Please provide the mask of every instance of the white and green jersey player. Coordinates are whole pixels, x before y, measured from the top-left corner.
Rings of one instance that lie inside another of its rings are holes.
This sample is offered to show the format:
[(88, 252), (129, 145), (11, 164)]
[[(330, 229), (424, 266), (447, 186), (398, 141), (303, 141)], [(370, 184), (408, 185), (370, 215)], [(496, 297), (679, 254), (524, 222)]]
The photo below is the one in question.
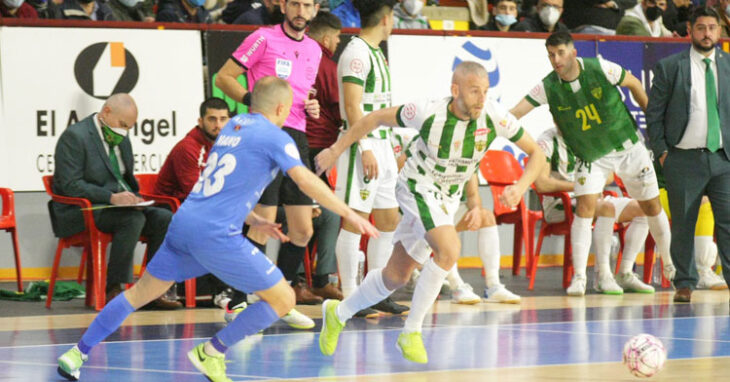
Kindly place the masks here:
[[(655, 289), (638, 279), (632, 271), (636, 257), (643, 247), (648, 231), (647, 219), (636, 200), (625, 197), (605, 196), (597, 201), (597, 216), (593, 233), (593, 241), (596, 253), (596, 266), (597, 276), (594, 280), (594, 288), (599, 292), (606, 294), (620, 294), (624, 292), (653, 293)], [(546, 156), (548, 166), (534, 183), (539, 192), (568, 192), (574, 202), (572, 193), (576, 170), (576, 158), (556, 128), (549, 128), (538, 137), (537, 143)], [(614, 279), (612, 270), (609, 264), (611, 249), (614, 243), (613, 229), (615, 224), (630, 224), (625, 233), (625, 242), (618, 276)], [(541, 201), (545, 221), (549, 223), (557, 223), (565, 220), (565, 210), (562, 199), (548, 196), (544, 196)]]
[[(544, 155), (533, 140), (503, 107), (486, 99), (489, 83), (486, 69), (476, 62), (464, 61), (456, 67), (452, 78), (451, 97), (433, 102), (412, 103), (371, 113), (356, 124), (330, 148), (322, 151), (315, 160), (320, 171), (333, 165), (337, 157), (351, 144), (380, 125), (411, 127), (419, 130), (419, 136), (408, 146), (406, 162), (399, 175), (396, 196), (403, 215), (394, 235), (394, 251), (385, 268), (368, 273), (362, 284), (341, 303), (327, 301), (323, 307), (325, 315), (320, 341), (320, 349), (324, 354), (333, 355), (344, 323), (357, 311), (390, 294), (408, 281), (412, 272), (420, 264), (424, 264), (414, 292), (408, 317), (403, 331), (398, 338), (397, 345), (404, 357), (414, 362), (427, 363), (428, 358), (421, 334), (422, 324), (426, 314), (437, 297), (446, 276), (460, 255), (461, 247), (454, 219), (464, 187), (468, 182), (471, 190), (477, 183), (476, 170), (487, 149), (489, 142), (499, 135), (512, 139), (524, 151), (532, 157), (521, 178), (513, 185), (506, 187), (499, 200), (510, 207), (518, 203), (545, 163)], [(467, 199), (468, 212), (464, 216), (468, 229), (478, 229), (481, 225), (481, 201), (473, 197)], [(427, 245), (433, 249), (434, 257), (430, 258), (422, 248)]]
[[(578, 58), (572, 38), (568, 32), (555, 32), (546, 39), (546, 49), (553, 70), (540, 82), (511, 111), (519, 119), (539, 105), (548, 104), (551, 114), (567, 145), (579, 159), (577, 168), (574, 189), (577, 200), (576, 213), (572, 222), (571, 235), (575, 275), (567, 291), (567, 295), (580, 296), (585, 294), (586, 281), (585, 272), (591, 241), (591, 224), (595, 215), (597, 201), (608, 178), (615, 172), (623, 181), (630, 196), (638, 200), (647, 216), (650, 230), (657, 243), (665, 264), (671, 262), (668, 255), (671, 236), (667, 217), (661, 207), (656, 176), (647, 149), (639, 139), (634, 119), (623, 102), (618, 86), (627, 87), (635, 100), (644, 111), (649, 100), (642, 84), (636, 77), (616, 64), (599, 58)], [(670, 279), (674, 276), (665, 271)]]

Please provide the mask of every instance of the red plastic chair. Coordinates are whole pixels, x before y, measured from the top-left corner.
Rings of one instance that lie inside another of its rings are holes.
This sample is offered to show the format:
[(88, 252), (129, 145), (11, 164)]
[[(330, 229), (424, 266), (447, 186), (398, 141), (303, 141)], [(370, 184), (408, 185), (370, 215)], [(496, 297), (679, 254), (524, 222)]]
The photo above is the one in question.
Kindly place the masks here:
[[(649, 233), (645, 243), (643, 277), (643, 281), (648, 284), (651, 284), (653, 275), (653, 267), (655, 259), (655, 242), (651, 233)], [(620, 189), (625, 197), (629, 197), (627, 190), (621, 179), (616, 175), (613, 180)], [(669, 288), (671, 285), (670, 281), (665, 278), (663, 274), (662, 275), (661, 287), (665, 288)], [(620, 262), (622, 253), (619, 253), (619, 257), (617, 259), (617, 273)], [(663, 268), (663, 263), (660, 257), (659, 260)]]
[(2, 213), (0, 216), (0, 230), (8, 231), (11, 235), (13, 245), (16, 268), (16, 276), (18, 291), (22, 293), (23, 289), (21, 270), (21, 265), (18, 240), (17, 235), (17, 228), (15, 215), (14, 192), (8, 188), (0, 188), (0, 197), (2, 200)]
[[(154, 187), (158, 174), (134, 174), (139, 186), (139, 194), (146, 200), (154, 200), (156, 203), (168, 206), (174, 214), (180, 206), (180, 203), (178, 199), (170, 196), (154, 194)], [(192, 278), (185, 281), (185, 306), (188, 308), (194, 308), (196, 305), (196, 278)], [(141, 267), (139, 276), (144, 273), (147, 262), (147, 252), (145, 252)]]
[(512, 185), (522, 176), (523, 170), (516, 158), (508, 152), (499, 150), (491, 150), (486, 152), (485, 156), (480, 163), (480, 170), (482, 175), (488, 183), (492, 193), (494, 204), (494, 213), (498, 224), (514, 224), (513, 255), (513, 274), (518, 276), (521, 263), (523, 243), (527, 259), (526, 265), (529, 269), (534, 261), (533, 249), (534, 233), (537, 221), (541, 219), (542, 212), (529, 210), (525, 202), (524, 195), (517, 206), (513, 208), (504, 205), (499, 201), (499, 197), (507, 186)]
[[(571, 239), (571, 227), (573, 219), (573, 212), (571, 207), (564, 208), (565, 214), (565, 219), (559, 222), (549, 223), (542, 219), (536, 248), (534, 254), (534, 261), (530, 264), (529, 273), (530, 282), (527, 290), (533, 290), (536, 276), (536, 272), (543, 241), (545, 236), (564, 235), (563, 283), (563, 289), (568, 287), (573, 274), (572, 252)], [(571, 198), (567, 192), (553, 192), (551, 193), (537, 193), (541, 206), (543, 203), (543, 198), (547, 196), (561, 198), (563, 206), (572, 206)]]
[[(107, 270), (106, 249), (112, 239), (112, 235), (102, 232), (96, 227), (93, 217), (93, 212), (86, 209), (83, 213), (86, 228), (83, 232), (64, 238), (59, 238), (49, 285), (49, 291), (46, 302), (46, 307), (50, 309), (61, 256), (63, 249), (71, 247), (83, 247), (83, 252), (77, 280), (80, 284), (83, 277), (84, 265), (86, 258), (91, 257), (91, 266), (87, 268), (86, 299), (86, 305), (94, 306), (97, 311), (103, 309), (105, 302), (106, 274)], [(57, 195), (53, 191), (53, 176), (47, 175), (42, 178), (46, 192), (54, 202), (73, 205), (83, 208), (91, 208), (92, 204), (89, 200), (82, 198), (69, 197)]]

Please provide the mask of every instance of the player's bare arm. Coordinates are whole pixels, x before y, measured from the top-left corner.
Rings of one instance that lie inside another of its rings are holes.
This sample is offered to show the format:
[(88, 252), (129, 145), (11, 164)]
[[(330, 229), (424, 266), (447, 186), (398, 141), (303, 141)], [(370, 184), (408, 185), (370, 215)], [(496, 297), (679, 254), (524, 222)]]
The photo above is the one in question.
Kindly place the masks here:
[(634, 99), (639, 105), (643, 111), (645, 111), (648, 103), (648, 96), (645, 91), (643, 86), (639, 80), (629, 72), (625, 70), (625, 76), (623, 80), (619, 85), (625, 87), (629, 89)]
[[(359, 120), (363, 118), (363, 113), (361, 109), (362, 96), (363, 92), (363, 86), (349, 82), (343, 82), (343, 94), (345, 103), (344, 107), (348, 123), (352, 126), (356, 124)], [(364, 139), (360, 144), (362, 162), (364, 174), (369, 179), (373, 179), (378, 177), (378, 169), (377, 160)]]
[(244, 72), (243, 68), (232, 59), (230, 57), (224, 64), (218, 72), (216, 76), (215, 85), (217, 87), (225, 94), (229, 97), (239, 102), (243, 100), (244, 95), (248, 92), (236, 79)]
[(530, 135), (525, 133), (515, 144), (529, 156), (529, 160), (524, 172), (516, 184), (506, 187), (499, 200), (504, 204), (511, 206), (518, 204), (521, 198), (543, 169), (546, 162), (545, 155)]
[(541, 193), (560, 192), (571, 192), (574, 188), (574, 183), (552, 177), (550, 173), (550, 164), (546, 161), (541, 171), (534, 183), (537, 191)]
[(398, 111), (399, 107), (392, 107), (374, 111), (361, 119), (347, 130), (345, 135), (339, 138), (333, 145), (319, 153), (315, 158), (315, 164), (318, 175), (320, 174), (333, 166), (340, 154), (355, 142), (360, 139), (379, 126), (398, 126), (396, 115)]
[(462, 220), (466, 224), (466, 228), (471, 231), (474, 231), (480, 228), (482, 224), (481, 217), (482, 202), (479, 193), (479, 184), (476, 172), (467, 183), (465, 187), (467, 211)]
[(524, 97), (519, 103), (510, 110), (510, 113), (514, 115), (519, 121), (523, 116), (527, 114), (535, 108), (531, 103), (527, 101)]
[(346, 219), (352, 226), (359, 230), (360, 233), (374, 237), (378, 237), (379, 233), (376, 228), (350, 208), (341, 200), (334, 195), (329, 186), (324, 183), (320, 178), (303, 166), (295, 166), (288, 170), (287, 174), (306, 195), (317, 201), (321, 205)]

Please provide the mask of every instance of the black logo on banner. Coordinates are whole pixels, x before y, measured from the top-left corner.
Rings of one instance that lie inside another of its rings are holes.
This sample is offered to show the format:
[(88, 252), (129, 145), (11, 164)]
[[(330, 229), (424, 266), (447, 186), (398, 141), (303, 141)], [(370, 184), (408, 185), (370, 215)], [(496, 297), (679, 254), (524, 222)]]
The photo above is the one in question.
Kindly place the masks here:
[(74, 66), (75, 79), (83, 91), (94, 98), (105, 100), (112, 94), (119, 93), (129, 93), (135, 86), (139, 77), (139, 69), (135, 58), (124, 46), (123, 42), (103, 42), (93, 44), (83, 49), (76, 59)]

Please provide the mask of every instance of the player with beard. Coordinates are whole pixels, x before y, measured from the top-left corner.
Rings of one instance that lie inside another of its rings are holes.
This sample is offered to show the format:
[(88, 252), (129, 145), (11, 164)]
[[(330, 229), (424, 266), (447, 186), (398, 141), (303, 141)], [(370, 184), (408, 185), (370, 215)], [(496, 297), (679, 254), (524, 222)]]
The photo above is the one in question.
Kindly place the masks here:
[[(287, 0), (280, 3), (285, 20), (279, 25), (262, 27), (247, 37), (217, 73), (216, 84), (227, 96), (250, 105), (251, 91), (259, 79), (266, 76), (274, 76), (288, 80), (293, 90), (293, 106), (283, 128), (296, 142), (303, 162), (310, 169), (309, 149), (305, 133), (307, 113), (311, 118), (319, 118), (319, 103), (314, 99), (309, 100), (308, 95), (314, 84), (322, 54), (317, 42), (305, 35), (305, 30), (320, 7), (312, 0)], [(298, 303), (312, 304), (321, 302), (322, 298), (313, 294), (306, 285), (298, 283), (297, 272), (312, 234), (312, 199), (303, 194), (290, 179), (280, 173), (264, 192), (253, 211), (272, 223), (275, 219), (278, 204), (284, 206), (291, 241), (283, 245), (279, 253), (278, 266), (294, 288)], [(264, 251), (267, 238), (260, 230), (253, 228), (246, 234), (255, 246)], [(248, 90), (238, 83), (237, 77), (245, 73), (248, 81)]]

